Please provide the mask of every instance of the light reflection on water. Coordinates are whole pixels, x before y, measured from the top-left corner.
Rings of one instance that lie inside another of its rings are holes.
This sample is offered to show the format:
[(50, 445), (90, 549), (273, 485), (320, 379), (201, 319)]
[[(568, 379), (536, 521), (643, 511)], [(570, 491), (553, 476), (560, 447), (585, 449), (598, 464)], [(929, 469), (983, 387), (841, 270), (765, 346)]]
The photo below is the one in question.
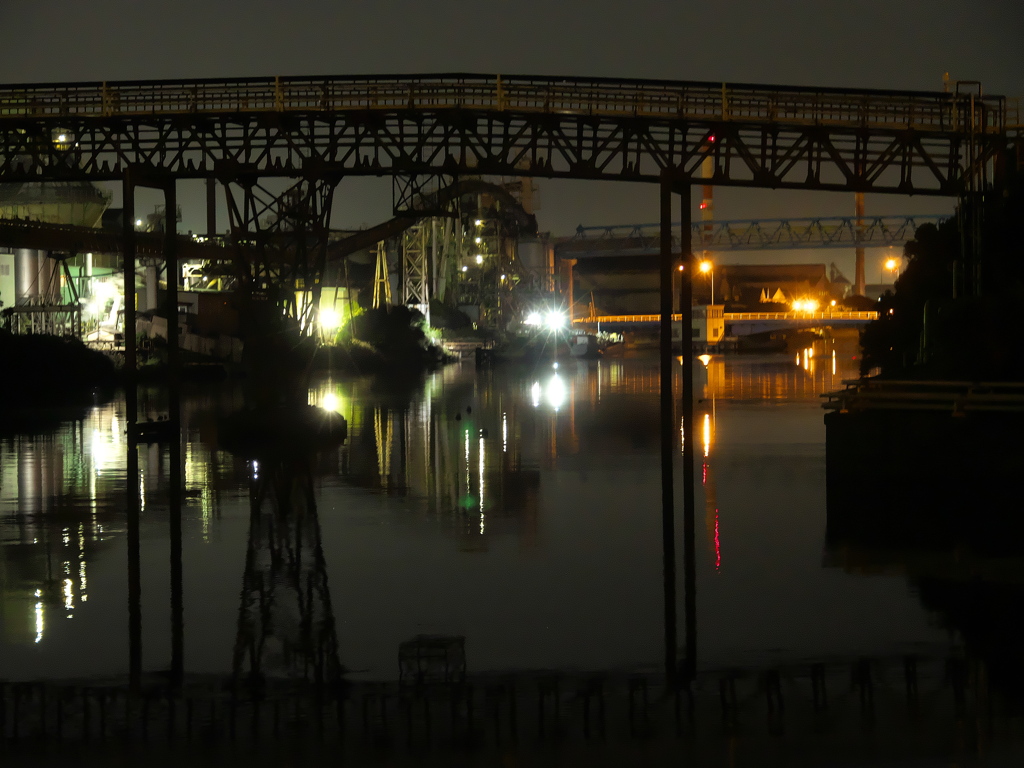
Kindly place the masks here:
[[(472, 669), (648, 667), (661, 659), (660, 511), (657, 360), (604, 360), (528, 370), (449, 366), (404, 395), (367, 380), (325, 380), (310, 389), (308, 403), (344, 415), (350, 427), (346, 444), (318, 455), (309, 466), (323, 551), (323, 594), (329, 590), (341, 663), (370, 677), (394, 677), (397, 644), (421, 632), (465, 636)], [(701, 366), (696, 411), (701, 468), (697, 502), (704, 508), (698, 594), (703, 664), (738, 664), (828, 654), (872, 652), (906, 643), (944, 641), (900, 579), (865, 579), (822, 568), (824, 516), (824, 431), (818, 395), (857, 373), (853, 354), (821, 349), (796, 356), (713, 356)], [(3, 600), (0, 677), (23, 678), (123, 673), (126, 667), (126, 588), (124, 582), (125, 439), (123, 403), (112, 403), (50, 435), (16, 437), (0, 447), (0, 570)], [(237, 640), (240, 591), (252, 537), (249, 490), (270, 469), (217, 450), (216, 415), (237, 406), (237, 396), (203, 392), (185, 398), (186, 441), (183, 453), (186, 670), (190, 672), (227, 672)], [(167, 665), (167, 448), (141, 446), (139, 483), (146, 501), (142, 519), (144, 664), (154, 670)]]

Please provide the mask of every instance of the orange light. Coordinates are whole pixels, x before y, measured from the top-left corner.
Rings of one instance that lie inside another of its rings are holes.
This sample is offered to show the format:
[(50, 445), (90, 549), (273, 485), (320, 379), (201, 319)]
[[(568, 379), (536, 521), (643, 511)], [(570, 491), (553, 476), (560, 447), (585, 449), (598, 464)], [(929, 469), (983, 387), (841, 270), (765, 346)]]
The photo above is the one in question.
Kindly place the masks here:
[(713, 266), (712, 261), (704, 260), (699, 263), (699, 268), (702, 273), (706, 273), (710, 272)]
[(679, 265), (677, 269), (679, 270), (677, 271), (683, 272), (685, 268), (685, 266), (683, 265)]

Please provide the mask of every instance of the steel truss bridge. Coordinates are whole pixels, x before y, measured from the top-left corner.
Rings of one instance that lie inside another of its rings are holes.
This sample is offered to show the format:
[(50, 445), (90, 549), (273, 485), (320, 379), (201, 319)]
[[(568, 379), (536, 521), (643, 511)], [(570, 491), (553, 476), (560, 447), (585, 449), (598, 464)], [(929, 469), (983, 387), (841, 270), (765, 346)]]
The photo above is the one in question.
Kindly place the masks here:
[[(125, 275), (134, 275), (137, 246), (132, 223), (138, 186), (162, 190), (166, 211), (177, 210), (177, 179), (215, 179), (226, 187), (234, 242), (256, 242), (260, 262), (249, 276), (256, 289), (293, 295), (300, 284), (317, 306), (334, 189), (346, 175), (396, 176), (396, 213), (430, 214), (416, 209), (420, 191), (457, 176), (519, 176), (660, 183), (661, 258), (661, 465), (665, 675), (672, 689), (696, 676), (693, 438), (683, 440), (684, 651), (680, 660), (675, 567), (674, 437), (679, 424), (673, 413), (671, 328), (673, 260), (671, 229), (674, 197), (679, 197), (680, 232), (689, 233), (691, 184), (975, 197), (1002, 182), (1000, 175), (1021, 129), (1005, 98), (958, 90), (951, 93), (800, 88), (697, 82), (449, 74), (415, 76), (311, 77), (7, 85), (0, 88), (0, 183), (70, 180), (123, 181)], [(968, 294), (979, 284), (980, 206), (975, 204), (957, 280)], [(693, 354), (683, 355), (682, 422), (693, 425)], [(136, 371), (134, 302), (125, 303), (125, 369)], [(177, 274), (177, 239), (172, 215), (163, 241), (167, 274)], [(278, 262), (273, 237), (296, 235), (286, 250), (292, 266), (287, 274), (269, 269)], [(286, 193), (268, 201), (260, 179), (277, 176), (294, 180)], [(179, 367), (177, 323), (168, 323), (168, 358), (172, 382)], [(129, 435), (138, 416), (137, 390), (125, 388)], [(129, 571), (138, 573), (138, 528), (129, 533)], [(678, 306), (693, 306), (689, 269), (680, 282)], [(171, 280), (167, 292), (168, 317), (176, 311), (178, 280)], [(279, 222), (296, 222), (294, 229), (264, 227), (269, 216)], [(130, 619), (130, 637), (141, 636), (138, 610)], [(180, 419), (175, 395), (169, 408), (173, 423)], [(137, 682), (140, 656), (130, 662)]]
[[(310, 179), (336, 175), (486, 174), (617, 180), (656, 181), (668, 170), (675, 178), (719, 185), (947, 195), (960, 194), (971, 179), (987, 179), (989, 165), (1006, 146), (1017, 120), (1004, 98), (979, 94), (782, 87), (698, 82), (446, 74), (417, 76), (305, 77), (7, 85), (0, 87), (0, 183), (64, 179), (116, 180), (133, 166), (161, 171), (175, 178), (279, 176)], [(713, 157), (712, 177), (701, 179), (701, 164)]]
[[(889, 247), (902, 244), (913, 238), (917, 228), (925, 223), (937, 224), (949, 217), (938, 215), (901, 215), (864, 218), (848, 217), (826, 217), (787, 219), (734, 220), (694, 222), (690, 224), (692, 251), (763, 250), (777, 249)], [(560, 242), (556, 247), (558, 254), (573, 257), (608, 255), (657, 255), (660, 251), (661, 224), (643, 224), (579, 227), (575, 235)], [(681, 225), (673, 224), (673, 248), (678, 251), (679, 245), (676, 233)]]

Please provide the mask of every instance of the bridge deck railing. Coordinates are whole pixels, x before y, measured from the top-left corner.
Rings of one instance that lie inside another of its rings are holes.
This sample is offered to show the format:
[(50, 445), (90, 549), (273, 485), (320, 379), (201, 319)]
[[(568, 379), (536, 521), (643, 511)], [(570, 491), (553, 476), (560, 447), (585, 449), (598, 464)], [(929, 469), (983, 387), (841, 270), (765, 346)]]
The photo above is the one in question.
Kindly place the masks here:
[(417, 77), (315, 78), (284, 78), (178, 81), (131, 81), (100, 83), (20, 85), (0, 87), (0, 118), (129, 117), (186, 114), (376, 110), (384, 111), (465, 109), (514, 112), (784, 124), (924, 131), (1002, 133), (1007, 126), (1007, 106), (1005, 98), (944, 93), (810, 89), (686, 82), (593, 80), (465, 75)]

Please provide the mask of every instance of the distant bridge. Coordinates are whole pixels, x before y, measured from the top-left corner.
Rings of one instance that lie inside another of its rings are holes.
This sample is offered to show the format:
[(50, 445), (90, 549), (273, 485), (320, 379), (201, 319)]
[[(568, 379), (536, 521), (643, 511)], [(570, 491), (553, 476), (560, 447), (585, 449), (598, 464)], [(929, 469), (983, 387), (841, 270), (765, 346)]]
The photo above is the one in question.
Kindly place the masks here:
[[(878, 318), (878, 311), (792, 311), (788, 312), (724, 312), (724, 324), (731, 329), (731, 335), (749, 335), (775, 330), (820, 327), (853, 327), (862, 326)], [(660, 314), (636, 314), (632, 315), (604, 315), (575, 318), (572, 323), (581, 326), (599, 326), (604, 330), (627, 331), (660, 326)], [(672, 322), (682, 322), (683, 314), (672, 314)]]
[[(717, 251), (781, 249), (886, 247), (904, 244), (913, 238), (918, 227), (926, 223), (938, 224), (949, 217), (942, 214), (882, 216), (858, 219), (854, 217), (814, 217), (810, 218), (698, 221), (690, 224), (691, 246), (694, 252), (704, 250)], [(563, 240), (555, 246), (559, 255), (580, 258), (620, 255), (658, 255), (660, 251), (660, 223), (578, 227), (575, 236)], [(673, 248), (679, 250), (678, 232), (681, 225), (673, 224)]]

